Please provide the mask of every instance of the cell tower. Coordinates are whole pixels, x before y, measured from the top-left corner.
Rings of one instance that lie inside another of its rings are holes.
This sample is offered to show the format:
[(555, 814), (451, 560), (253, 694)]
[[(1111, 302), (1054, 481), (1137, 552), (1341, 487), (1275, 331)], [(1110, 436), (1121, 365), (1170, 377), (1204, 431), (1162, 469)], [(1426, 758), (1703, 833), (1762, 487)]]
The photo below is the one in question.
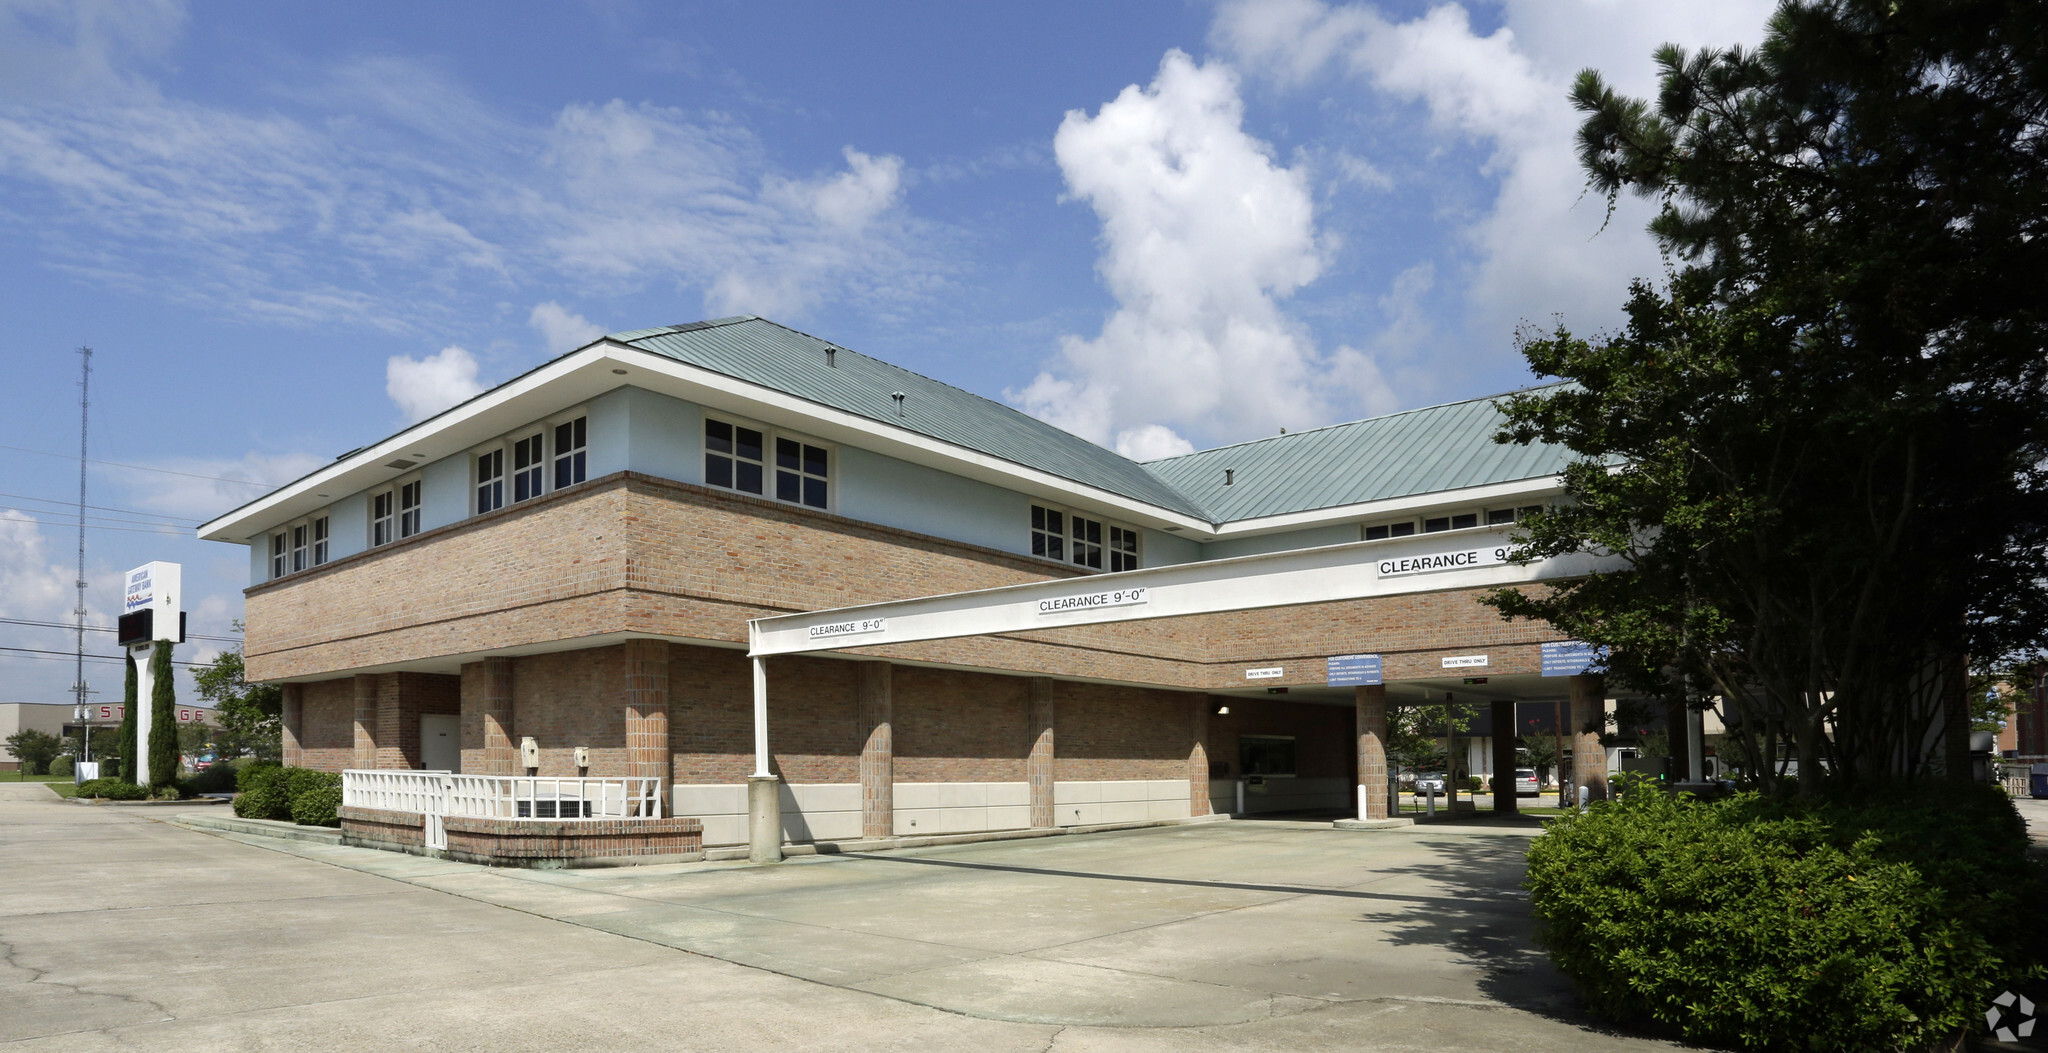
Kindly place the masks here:
[[(89, 390), (92, 348), (80, 346), (81, 366), (79, 486), (77, 556), (77, 605), (74, 611), (76, 631), (76, 661), (74, 690), (77, 708), (76, 715), (83, 721), (86, 715), (90, 692), (83, 672), (87, 607), (86, 551), (87, 477)], [(90, 723), (86, 727), (80, 760), (89, 758)]]

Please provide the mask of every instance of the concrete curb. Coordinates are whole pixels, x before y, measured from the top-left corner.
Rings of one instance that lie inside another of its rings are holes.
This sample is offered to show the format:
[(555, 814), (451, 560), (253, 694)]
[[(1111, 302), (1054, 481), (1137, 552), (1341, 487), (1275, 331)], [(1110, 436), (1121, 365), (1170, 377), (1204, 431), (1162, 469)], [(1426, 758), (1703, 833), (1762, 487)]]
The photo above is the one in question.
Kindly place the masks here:
[(322, 827), (309, 827), (281, 821), (198, 814), (171, 816), (166, 822), (205, 832), (227, 833), (267, 837), (286, 840), (340, 845), (341, 832), (337, 829)]
[[(1032, 829), (792, 844), (783, 845), (784, 857), (857, 853), (1064, 836), (1102, 832), (1188, 825), (1231, 820), (1229, 815), (1213, 814), (1208, 816), (1042, 829)], [(703, 858), (707, 861), (746, 860), (751, 852), (747, 846), (728, 846), (706, 849)]]
[(1333, 820), (1332, 827), (1338, 830), (1361, 831), (1371, 831), (1406, 828), (1416, 825), (1416, 819), (1403, 817), (1372, 820), (1350, 819)]
[(73, 797), (66, 799), (73, 803), (87, 806), (127, 808), (133, 807), (148, 808), (205, 806), (222, 804), (228, 802), (218, 799), (197, 798), (174, 800), (143, 800), (127, 801), (98, 798)]

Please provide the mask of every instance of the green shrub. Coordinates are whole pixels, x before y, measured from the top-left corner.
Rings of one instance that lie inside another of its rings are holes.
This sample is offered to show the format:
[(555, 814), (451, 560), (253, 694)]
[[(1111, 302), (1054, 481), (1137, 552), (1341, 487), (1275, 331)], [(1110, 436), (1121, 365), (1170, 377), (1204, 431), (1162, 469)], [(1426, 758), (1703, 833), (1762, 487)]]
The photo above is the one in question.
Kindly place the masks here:
[(251, 758), (243, 758), (235, 761), (233, 769), (236, 782), (235, 788), (239, 791), (247, 789), (253, 773), (261, 771), (277, 771), (281, 767), (278, 762)]
[(288, 820), (292, 818), (291, 800), (286, 769), (274, 765), (245, 769), (238, 778), (239, 792), (232, 805), (237, 816), (246, 818)]
[(291, 803), (291, 820), (300, 825), (336, 827), (339, 823), (337, 812), (342, 800), (342, 776), (338, 773), (295, 768), (286, 770)]
[(143, 787), (115, 778), (100, 778), (88, 781), (79, 787), (76, 796), (83, 798), (100, 798), (112, 800), (140, 800), (145, 798), (149, 792)]
[(217, 762), (207, 768), (178, 779), (176, 784), (186, 797), (207, 794), (231, 793), (236, 789), (237, 776), (235, 770), (225, 762)]
[(1469, 792), (1475, 793), (1481, 792), (1484, 787), (1484, 781), (1481, 776), (1473, 775), (1467, 778)]
[(1918, 785), (1866, 793), (1858, 802), (1770, 802), (1750, 794), (1705, 803), (1669, 794), (1644, 781), (1621, 799), (1556, 821), (1530, 849), (1527, 881), (1540, 942), (1597, 1014), (1622, 1024), (1662, 1026), (1689, 1042), (1722, 1047), (1811, 1051), (1913, 1048), (1954, 1035), (1971, 1026), (1999, 991), (2041, 971), (2031, 959), (2039, 877), (2025, 858), (2026, 828), (2007, 798), (1988, 787)]
[(54, 776), (72, 776), (75, 771), (75, 762), (73, 757), (69, 755), (60, 755), (48, 764), (48, 774)]

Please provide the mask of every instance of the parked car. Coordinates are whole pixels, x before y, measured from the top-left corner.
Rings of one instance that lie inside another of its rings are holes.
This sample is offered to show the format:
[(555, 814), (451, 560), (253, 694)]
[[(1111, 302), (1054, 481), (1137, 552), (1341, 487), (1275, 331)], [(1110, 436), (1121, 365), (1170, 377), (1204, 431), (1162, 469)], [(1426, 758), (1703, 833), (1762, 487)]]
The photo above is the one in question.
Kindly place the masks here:
[(1517, 797), (1527, 796), (1532, 797), (1540, 795), (1541, 789), (1536, 770), (1532, 768), (1517, 768), (1514, 773), (1514, 791)]
[(1440, 795), (1447, 793), (1448, 781), (1447, 773), (1442, 772), (1420, 773), (1415, 779), (1415, 792), (1419, 794), (1434, 793)]

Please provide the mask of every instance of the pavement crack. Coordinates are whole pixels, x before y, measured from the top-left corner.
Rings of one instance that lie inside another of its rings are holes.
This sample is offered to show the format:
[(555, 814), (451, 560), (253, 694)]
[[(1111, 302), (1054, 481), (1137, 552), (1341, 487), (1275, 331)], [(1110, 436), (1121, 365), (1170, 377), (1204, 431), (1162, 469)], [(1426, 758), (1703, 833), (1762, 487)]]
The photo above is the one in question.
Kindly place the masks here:
[(42, 985), (68, 991), (82, 997), (109, 998), (121, 1003), (148, 1007), (159, 1014), (158, 1022), (175, 1020), (177, 1016), (163, 1003), (137, 995), (94, 989), (83, 985), (48, 979), (49, 970), (30, 965), (21, 960), (19, 951), (12, 942), (0, 938), (0, 960), (9, 966), (32, 974), (25, 983)]

